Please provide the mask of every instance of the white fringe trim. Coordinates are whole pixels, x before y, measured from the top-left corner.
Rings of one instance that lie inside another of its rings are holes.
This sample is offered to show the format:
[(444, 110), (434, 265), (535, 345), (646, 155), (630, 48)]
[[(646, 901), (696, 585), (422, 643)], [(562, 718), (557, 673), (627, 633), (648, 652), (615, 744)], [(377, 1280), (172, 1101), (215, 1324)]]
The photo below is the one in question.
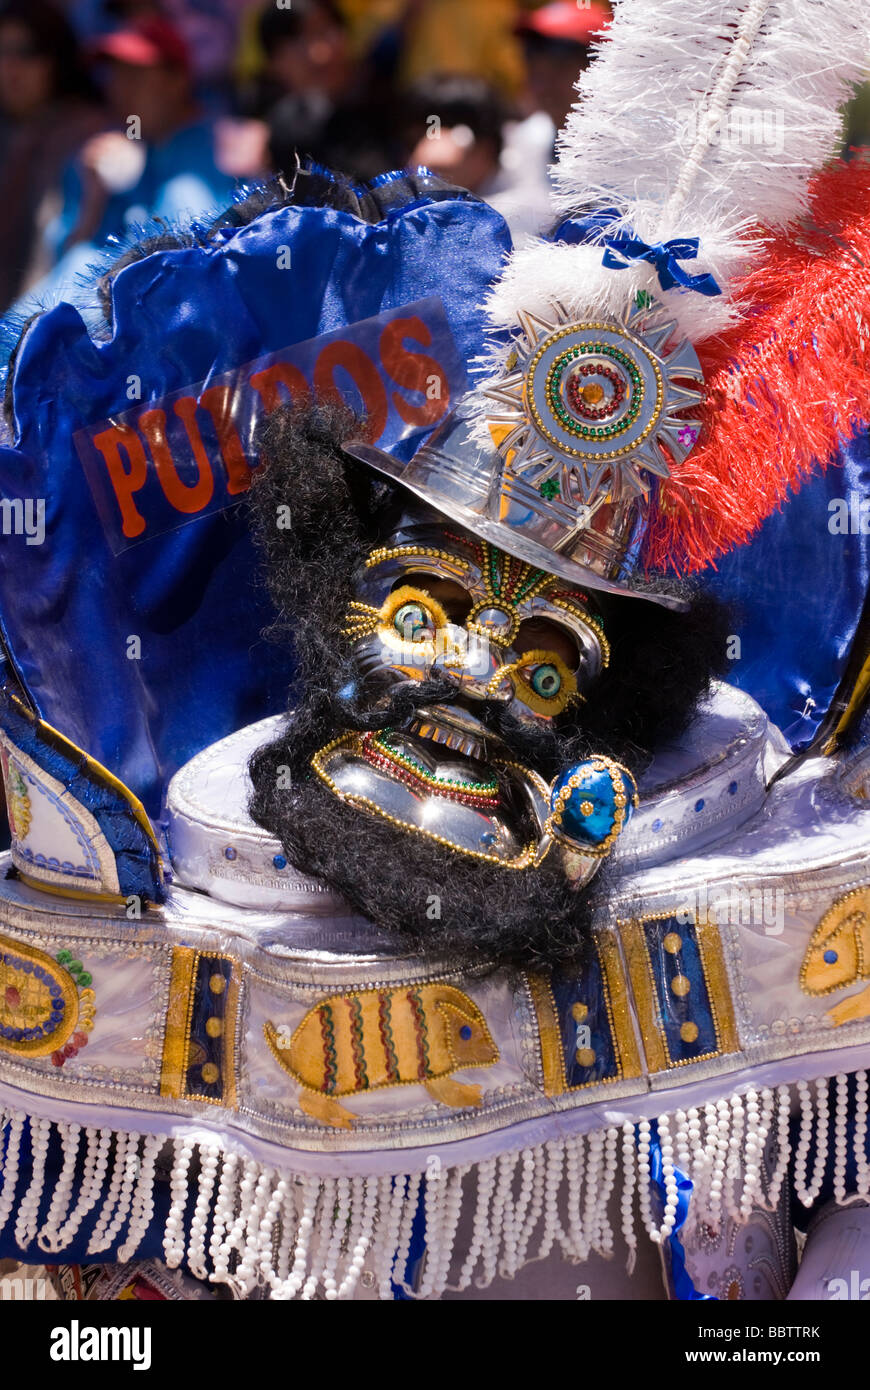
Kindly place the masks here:
[[(755, 1090), (657, 1118), (665, 1202), (655, 1199), (650, 1180), (651, 1121), (566, 1137), (449, 1169), (433, 1154), (425, 1174), (340, 1177), (295, 1176), (222, 1149), (220, 1142), (110, 1131), (30, 1117), (32, 1173), (25, 1192), (17, 1194), (24, 1113), (0, 1110), (0, 1234), (13, 1218), (15, 1242), (58, 1255), (68, 1246), (87, 1215), (100, 1205), (86, 1254), (96, 1260), (124, 1232), (116, 1257), (123, 1263), (134, 1258), (153, 1218), (157, 1159), (165, 1148), (171, 1155), (170, 1202), (163, 1239), (164, 1259), (171, 1270), (186, 1260), (197, 1278), (228, 1284), (239, 1298), (264, 1289), (273, 1299), (351, 1300), (361, 1281), (386, 1301), (397, 1284), (412, 1298), (427, 1299), (505, 1278), (557, 1251), (573, 1263), (614, 1253), (616, 1216), (628, 1254), (628, 1273), (634, 1268), (639, 1228), (657, 1245), (673, 1234), (678, 1206), (677, 1170), (690, 1177), (694, 1188), (682, 1240), (701, 1222), (714, 1231), (726, 1220), (744, 1224), (756, 1209), (775, 1210), (789, 1171), (794, 1192), (807, 1208), (813, 1205), (829, 1172), (839, 1203), (870, 1198), (870, 1167), (866, 1155), (869, 1074), (857, 1071), (851, 1105), (846, 1075)], [(414, 1289), (406, 1282), (415, 1218), (422, 1202), (426, 1253)], [(51, 1138), (59, 1136), (64, 1159), (40, 1225), (46, 1159)], [(798, 1141), (792, 1150), (789, 1129), (791, 1113), (799, 1115)], [(851, 1156), (858, 1177), (847, 1194), (846, 1171)], [(457, 1235), (463, 1214), (468, 1237), (458, 1249)]]

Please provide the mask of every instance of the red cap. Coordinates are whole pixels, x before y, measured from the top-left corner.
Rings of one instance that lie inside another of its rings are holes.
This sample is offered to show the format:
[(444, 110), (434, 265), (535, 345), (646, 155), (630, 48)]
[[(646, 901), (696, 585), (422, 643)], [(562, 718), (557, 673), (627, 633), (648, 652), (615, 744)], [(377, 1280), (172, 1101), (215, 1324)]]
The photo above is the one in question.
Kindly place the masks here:
[(517, 30), (520, 34), (531, 33), (547, 38), (587, 45), (611, 23), (611, 16), (605, 6), (592, 0), (587, 4), (577, 3), (577, 0), (558, 0), (524, 14), (517, 25)]
[(139, 67), (169, 66), (189, 71), (191, 67), (190, 54), (185, 40), (174, 26), (161, 17), (143, 19), (109, 34), (98, 41), (94, 50), (96, 56), (108, 58)]

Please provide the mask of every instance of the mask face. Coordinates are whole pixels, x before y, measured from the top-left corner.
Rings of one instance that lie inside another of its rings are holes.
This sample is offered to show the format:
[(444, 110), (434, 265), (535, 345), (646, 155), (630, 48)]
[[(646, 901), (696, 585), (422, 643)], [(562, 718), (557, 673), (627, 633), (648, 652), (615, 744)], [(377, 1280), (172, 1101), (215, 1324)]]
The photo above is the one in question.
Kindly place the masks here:
[(441, 525), (416, 523), (401, 528), (386, 545), (368, 555), (364, 582), (348, 613), (345, 633), (353, 642), (357, 667), (367, 691), (376, 699), (404, 683), (447, 678), (456, 684), (456, 699), (473, 713), (475, 701), (499, 701), (515, 716), (530, 722), (550, 721), (578, 702), (610, 659), (602, 624), (587, 595), (567, 588), (564, 581), (529, 566), (467, 533), (452, 531)]

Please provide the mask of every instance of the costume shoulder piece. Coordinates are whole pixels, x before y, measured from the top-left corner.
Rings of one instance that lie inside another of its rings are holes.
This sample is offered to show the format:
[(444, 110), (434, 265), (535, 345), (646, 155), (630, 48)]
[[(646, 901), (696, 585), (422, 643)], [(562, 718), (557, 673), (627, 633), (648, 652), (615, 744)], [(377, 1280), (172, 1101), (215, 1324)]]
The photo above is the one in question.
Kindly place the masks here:
[[(863, 58), (859, 20), (835, 0), (623, 1), (559, 142), (554, 237), (513, 248), (496, 212), (420, 170), (356, 186), (315, 167), (242, 198), (216, 224), (144, 239), (95, 276), (88, 303), (56, 305), (27, 325), (9, 363), (9, 446), (0, 455), (6, 541), (0, 549), (0, 751), (12, 836), (0, 892), (0, 1253), (61, 1263), (64, 1297), (430, 1298), (533, 1277), (553, 1297), (575, 1298), (578, 1264), (612, 1256), (609, 1288), (618, 1296), (785, 1298), (796, 1274), (791, 1197), (809, 1211), (868, 1198), (866, 1065), (870, 1046), (870, 814), (860, 582), (852, 575), (849, 624), (815, 634), (828, 696), (809, 738), (778, 730), (794, 633), (739, 690), (736, 640), (764, 642), (759, 607), (738, 618), (716, 594), (704, 568), (755, 543), (858, 450), (869, 413), (861, 317), (867, 262), (866, 170), (834, 166), (840, 106)], [(772, 548), (783, 594), (809, 582), (793, 549)], [(812, 1237), (797, 1280), (813, 1282)]]

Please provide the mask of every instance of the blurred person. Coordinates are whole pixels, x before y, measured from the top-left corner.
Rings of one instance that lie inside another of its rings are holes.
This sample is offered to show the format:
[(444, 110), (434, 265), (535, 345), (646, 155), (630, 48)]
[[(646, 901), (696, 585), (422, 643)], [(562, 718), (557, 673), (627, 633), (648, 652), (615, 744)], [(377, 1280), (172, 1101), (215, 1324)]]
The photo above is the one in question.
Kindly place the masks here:
[(292, 9), (264, 8), (259, 19), (259, 39), (265, 57), (262, 70), (248, 97), (248, 111), (263, 115), (269, 124), (271, 164), (275, 171), (289, 174), (295, 166), (297, 155), (305, 154), (356, 179), (369, 179), (399, 162), (391, 82), (383, 73), (374, 74), (366, 58), (355, 63), (346, 19), (333, 0), (293, 0)]
[(146, 18), (103, 37), (96, 48), (97, 57), (105, 61), (105, 94), (115, 128), (88, 140), (67, 172), (65, 204), (54, 233), (60, 255), (85, 242), (101, 246), (111, 235), (122, 239), (130, 226), (156, 216), (170, 221), (205, 214), (229, 200), (235, 180), (218, 166), (214, 122), (202, 118), (193, 96), (189, 50), (176, 29), (162, 18)]
[(301, 118), (323, 122), (348, 93), (354, 80), (354, 65), (346, 23), (340, 9), (332, 0), (293, 0), (291, 8), (277, 8), (273, 1), (261, 9), (257, 25), (257, 36), (262, 56), (261, 67), (248, 98), (253, 114), (266, 115), (277, 102), (289, 96), (298, 102)]
[(449, 72), (479, 78), (510, 97), (519, 95), (523, 80), (522, 54), (515, 32), (519, 11), (518, 0), (407, 0), (401, 21), (402, 49), (401, 76), (404, 83), (412, 84), (433, 74)]
[(556, 0), (523, 15), (517, 25), (517, 32), (522, 41), (527, 75), (527, 100), (533, 112), (543, 112), (549, 117), (553, 128), (551, 147), (575, 99), (578, 74), (588, 66), (590, 59), (590, 46), (610, 23), (610, 8), (596, 0), (580, 6), (573, 0)]
[(251, 10), (251, 0), (66, 0), (66, 11), (81, 40), (92, 48), (107, 34), (149, 18), (165, 18), (178, 30), (188, 46), (197, 98), (210, 110), (225, 112), (232, 104), (233, 68), (238, 36), (245, 14)]
[(575, 87), (578, 73), (589, 65), (592, 44), (610, 23), (610, 8), (598, 0), (580, 6), (573, 0), (557, 0), (525, 13), (517, 24), (517, 33), (522, 42), (528, 81), (522, 104), (528, 114), (524, 119), (507, 125), (502, 153), (500, 182), (494, 202), (508, 222), (515, 239), (522, 234), (539, 234), (549, 229), (553, 221), (549, 168), (555, 157), (555, 139), (576, 96)]
[(57, 211), (62, 170), (78, 146), (102, 124), (94, 89), (85, 72), (74, 32), (61, 12), (45, 0), (9, 0), (0, 7), (0, 201), (4, 211), (0, 228), (0, 310), (37, 280), (47, 266), (41, 258), (41, 226)]
[(502, 133), (507, 114), (505, 104), (497, 91), (480, 79), (448, 74), (423, 79), (409, 89), (399, 110), (399, 123), (404, 135), (405, 149), (402, 162), (410, 166), (423, 165), (447, 180), (491, 200), (499, 173), (503, 140)]

